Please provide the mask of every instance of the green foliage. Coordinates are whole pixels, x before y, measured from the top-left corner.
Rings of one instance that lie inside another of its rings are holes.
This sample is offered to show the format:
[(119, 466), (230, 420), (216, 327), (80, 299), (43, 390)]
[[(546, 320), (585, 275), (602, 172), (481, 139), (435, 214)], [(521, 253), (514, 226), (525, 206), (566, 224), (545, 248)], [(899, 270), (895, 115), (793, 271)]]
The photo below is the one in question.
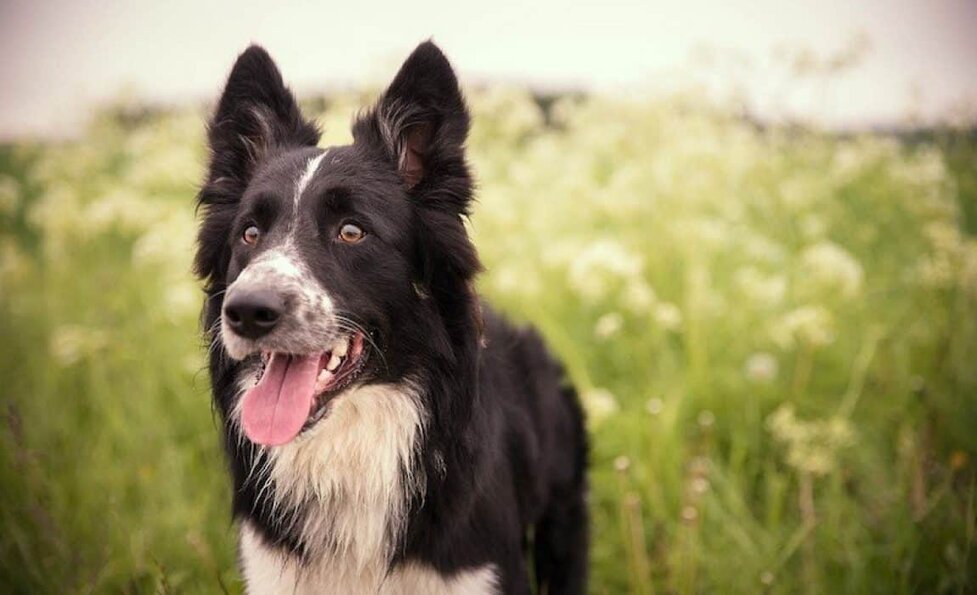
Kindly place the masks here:
[[(977, 556), (974, 552), (977, 401), (977, 242), (974, 238), (977, 163), (974, 137), (953, 130), (911, 143), (873, 133), (843, 138), (812, 130), (755, 127), (729, 112), (682, 97), (651, 101), (596, 96), (539, 103), (516, 89), (472, 93), (476, 125), (470, 145), (481, 191), (471, 229), (487, 267), (481, 291), (514, 319), (536, 323), (566, 362), (583, 395), (592, 436), (593, 592), (961, 592), (976, 589)], [(202, 295), (189, 273), (194, 234), (192, 199), (205, 160), (199, 112), (161, 113), (118, 107), (106, 111), (78, 141), (0, 148), (0, 583), (13, 592), (240, 592), (228, 490), (209, 395), (197, 319)], [(343, 142), (356, 97), (319, 102), (328, 143)]]

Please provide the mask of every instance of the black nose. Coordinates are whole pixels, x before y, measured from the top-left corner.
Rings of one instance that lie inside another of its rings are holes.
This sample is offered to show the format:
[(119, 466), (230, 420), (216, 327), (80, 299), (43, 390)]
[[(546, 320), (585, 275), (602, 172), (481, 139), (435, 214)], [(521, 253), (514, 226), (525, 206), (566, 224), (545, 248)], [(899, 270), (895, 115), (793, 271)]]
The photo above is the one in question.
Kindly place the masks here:
[(234, 291), (226, 300), (223, 307), (224, 318), (228, 325), (236, 334), (249, 339), (256, 339), (269, 333), (279, 321), (284, 310), (284, 304), (279, 292), (267, 289), (245, 290)]

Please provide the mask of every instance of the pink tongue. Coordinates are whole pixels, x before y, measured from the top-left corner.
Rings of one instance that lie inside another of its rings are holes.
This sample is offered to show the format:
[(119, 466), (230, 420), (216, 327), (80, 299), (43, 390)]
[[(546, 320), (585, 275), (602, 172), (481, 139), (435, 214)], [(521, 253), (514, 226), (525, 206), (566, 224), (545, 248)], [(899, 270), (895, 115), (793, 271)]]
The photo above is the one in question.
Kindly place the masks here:
[(273, 353), (260, 382), (244, 395), (242, 406), (242, 424), (246, 435), (253, 443), (269, 446), (281, 445), (291, 441), (301, 430), (308, 418), (313, 404), (315, 382), (319, 371), (320, 355), (292, 356), (285, 354)]

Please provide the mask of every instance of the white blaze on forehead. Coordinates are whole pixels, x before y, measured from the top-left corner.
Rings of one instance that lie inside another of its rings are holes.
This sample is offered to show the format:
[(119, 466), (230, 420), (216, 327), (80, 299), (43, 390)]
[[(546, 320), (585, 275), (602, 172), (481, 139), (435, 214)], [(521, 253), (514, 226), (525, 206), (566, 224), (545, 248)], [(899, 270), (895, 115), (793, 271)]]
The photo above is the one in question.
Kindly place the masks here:
[(293, 200), (293, 210), (297, 212), (299, 202), (302, 194), (314, 175), (324, 157), (328, 154), (328, 149), (309, 160), (305, 170), (296, 182)]

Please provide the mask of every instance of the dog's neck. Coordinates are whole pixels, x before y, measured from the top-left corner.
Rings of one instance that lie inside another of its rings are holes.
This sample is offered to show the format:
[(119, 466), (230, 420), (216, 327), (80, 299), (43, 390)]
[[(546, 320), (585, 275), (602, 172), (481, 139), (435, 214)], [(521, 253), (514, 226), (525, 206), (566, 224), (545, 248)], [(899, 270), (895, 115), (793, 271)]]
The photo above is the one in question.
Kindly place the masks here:
[(405, 524), (409, 504), (415, 494), (423, 494), (426, 481), (425, 469), (418, 462), (417, 450), (428, 419), (415, 385), (407, 382), (397, 385), (371, 385), (351, 390), (336, 399), (325, 418), (288, 444), (262, 450), (262, 456), (255, 458), (254, 478), (245, 480), (265, 482), (258, 491), (267, 497), (267, 505), (290, 525), (278, 528), (297, 539), (303, 559), (320, 560), (338, 556), (344, 558), (344, 565), (358, 572), (371, 572), (377, 567), (386, 567), (392, 557)]

